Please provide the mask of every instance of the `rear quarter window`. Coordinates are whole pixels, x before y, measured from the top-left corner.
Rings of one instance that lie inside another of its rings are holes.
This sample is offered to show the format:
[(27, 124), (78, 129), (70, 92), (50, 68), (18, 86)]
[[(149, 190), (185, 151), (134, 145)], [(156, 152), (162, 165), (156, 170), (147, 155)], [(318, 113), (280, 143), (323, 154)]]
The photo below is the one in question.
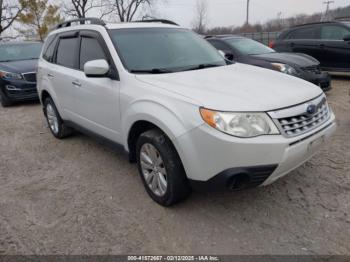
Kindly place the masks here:
[(56, 35), (50, 35), (46, 40), (43, 49), (43, 56), (42, 54), (43, 59), (44, 59), (49, 62), (52, 62), (55, 49), (56, 43), (57, 43), (57, 39)]

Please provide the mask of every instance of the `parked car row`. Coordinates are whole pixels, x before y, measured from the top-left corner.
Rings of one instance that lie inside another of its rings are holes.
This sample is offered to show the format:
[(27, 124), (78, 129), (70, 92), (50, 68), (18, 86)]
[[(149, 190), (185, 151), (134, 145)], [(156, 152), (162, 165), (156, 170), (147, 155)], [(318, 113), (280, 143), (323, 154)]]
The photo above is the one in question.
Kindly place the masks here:
[[(239, 190), (244, 188), (269, 185), (299, 166), (313, 156), (328, 137), (334, 132), (336, 127), (335, 118), (324, 93), (318, 86), (288, 74), (227, 60), (205, 40), (196, 34), (166, 21), (108, 24), (98, 19), (79, 19), (62, 23), (50, 33), (46, 40), (38, 63), (37, 90), (47, 122), (53, 136), (62, 139), (72, 134), (74, 129), (105, 139), (108, 143), (122, 145), (131, 161), (137, 163), (140, 176), (146, 190), (152, 199), (163, 206), (170, 206), (186, 198), (192, 189), (209, 191), (218, 190)], [(262, 64), (271, 63), (269, 56), (285, 70), (292, 72), (282, 55), (271, 53), (260, 58)], [(318, 62), (306, 56), (299, 56), (292, 65), (297, 69)], [(251, 59), (259, 60), (259, 54)], [(277, 69), (277, 64), (270, 69)]]
[[(253, 40), (238, 36), (230, 35), (207, 36), (206, 39), (216, 48), (224, 53), (227, 59), (238, 62), (278, 71), (295, 76), (320, 86), (323, 91), (327, 91), (331, 89), (331, 79), (328, 73), (321, 70), (346, 72), (350, 70), (350, 19), (343, 21), (338, 21), (303, 25), (287, 29), (280, 34), (277, 40), (271, 43), (269, 48), (262, 44)], [(9, 106), (14, 102), (28, 100), (38, 99), (36, 88), (36, 66), (42, 45), (41, 43), (26, 42), (24, 43), (10, 43), (0, 44), (0, 97), (2, 106)], [(163, 22), (174, 23), (166, 20), (162, 20)]]
[(298, 77), (315, 84), (322, 88), (324, 92), (331, 89), (331, 79), (328, 73), (321, 71), (320, 64), (317, 60), (312, 57), (305, 54), (289, 53), (279, 53), (272, 49), (256, 41), (239, 36), (231, 35), (223, 35), (219, 36), (207, 36), (206, 39), (216, 48), (224, 53), (226, 58), (232, 61), (236, 61), (242, 63), (278, 71), (287, 74)]

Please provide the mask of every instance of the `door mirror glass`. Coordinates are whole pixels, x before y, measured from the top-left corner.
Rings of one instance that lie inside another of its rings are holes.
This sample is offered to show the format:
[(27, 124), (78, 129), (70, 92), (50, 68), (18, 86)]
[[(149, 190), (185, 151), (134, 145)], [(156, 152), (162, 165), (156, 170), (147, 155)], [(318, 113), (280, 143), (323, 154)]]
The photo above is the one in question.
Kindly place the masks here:
[(110, 69), (110, 67), (106, 60), (102, 59), (98, 59), (100, 60), (95, 60), (89, 61), (84, 64), (84, 72), (87, 77), (106, 77)]
[(346, 41), (350, 41), (350, 34), (349, 34), (345, 36), (343, 40)]

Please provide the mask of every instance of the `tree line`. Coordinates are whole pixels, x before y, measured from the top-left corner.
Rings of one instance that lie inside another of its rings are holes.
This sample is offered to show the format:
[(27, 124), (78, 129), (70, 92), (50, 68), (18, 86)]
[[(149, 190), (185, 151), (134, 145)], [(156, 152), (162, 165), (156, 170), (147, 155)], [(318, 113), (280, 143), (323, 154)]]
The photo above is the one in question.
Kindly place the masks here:
[[(57, 5), (53, 0), (0, 0), (0, 40), (6, 31), (13, 28), (21, 35), (28, 39), (43, 40), (54, 25), (67, 19), (78, 18), (86, 18), (90, 15), (114, 22), (116, 21), (125, 22), (133, 21), (137, 18), (149, 18), (152, 7), (158, 0), (63, 0), (63, 5)], [(246, 23), (241, 26), (233, 26), (208, 28), (208, 4), (207, 0), (197, 0), (192, 23), (193, 30), (201, 34), (230, 34), (260, 32), (271, 32), (280, 31), (288, 27), (301, 24), (320, 21), (324, 18), (322, 13), (315, 13), (311, 15), (298, 15), (287, 18), (283, 18), (280, 13), (276, 18), (263, 23), (249, 24)], [(330, 10), (327, 19), (338, 17), (350, 16), (350, 6)]]
[(146, 17), (150, 8), (157, 0), (65, 0), (63, 5), (56, 5), (53, 1), (45, 0), (0, 0), (0, 39), (5, 32), (11, 28), (15, 28), (18, 33), (28, 39), (33, 39), (43, 41), (50, 30), (57, 24), (64, 21), (65, 19), (86, 18), (91, 12), (95, 17), (97, 16), (102, 19), (106, 18), (117, 17), (117, 21), (126, 22), (134, 20), (136, 16), (142, 15)]

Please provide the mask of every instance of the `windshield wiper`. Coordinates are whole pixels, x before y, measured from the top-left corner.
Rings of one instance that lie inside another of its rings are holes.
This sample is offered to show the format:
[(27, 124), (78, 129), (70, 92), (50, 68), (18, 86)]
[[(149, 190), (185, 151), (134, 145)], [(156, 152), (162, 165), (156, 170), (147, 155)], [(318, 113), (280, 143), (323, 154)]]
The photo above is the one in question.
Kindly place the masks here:
[(131, 73), (138, 73), (155, 74), (160, 74), (169, 73), (173, 73), (173, 71), (167, 69), (153, 68), (155, 69), (145, 70), (130, 70)]
[(222, 65), (214, 64), (206, 63), (208, 64), (201, 64), (188, 68), (187, 68), (182, 71), (187, 71), (196, 70), (208, 68), (215, 67), (223, 66)]

